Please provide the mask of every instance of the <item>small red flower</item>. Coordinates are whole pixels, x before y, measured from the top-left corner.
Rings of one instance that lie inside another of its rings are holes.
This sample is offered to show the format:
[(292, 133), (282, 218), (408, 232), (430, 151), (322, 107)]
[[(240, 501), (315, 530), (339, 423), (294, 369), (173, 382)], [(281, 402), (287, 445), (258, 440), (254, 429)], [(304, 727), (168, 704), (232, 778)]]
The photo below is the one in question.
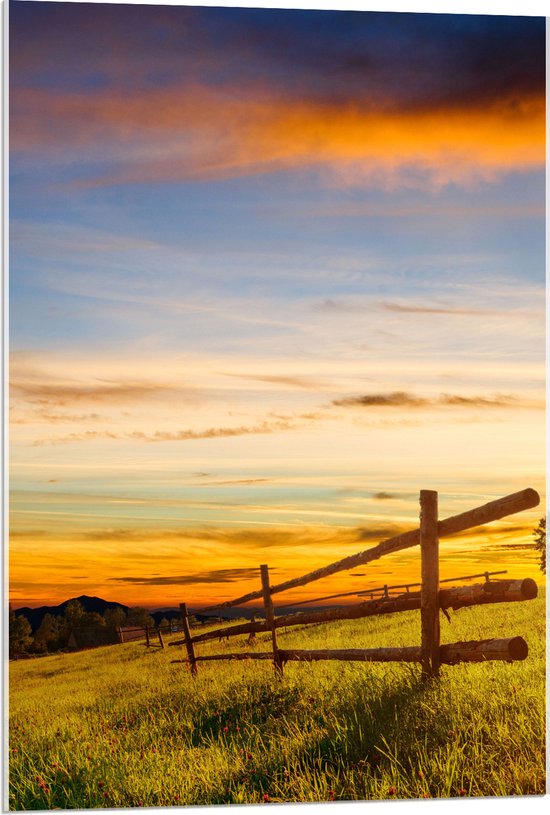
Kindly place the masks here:
[(463, 797), (464, 796), (467, 794), (465, 789), (464, 788), (460, 788), (458, 792), (459, 796)]
[(98, 784), (99, 787), (102, 788), (104, 787), (104, 783), (103, 781), (99, 781)]
[(263, 802), (266, 803), (270, 803), (270, 798), (268, 794), (266, 792), (263, 797)]
[(424, 774), (420, 769), (418, 772), (418, 778), (420, 779), (424, 779), (425, 775)]
[(391, 797), (392, 796), (396, 794), (396, 787), (392, 785), (388, 789), (388, 793)]
[(431, 797), (429, 792), (427, 792), (423, 794), (423, 798), (429, 798)]
[(253, 756), (251, 753), (248, 753), (247, 755), (247, 759), (250, 760), (252, 760)]
[(330, 801), (334, 801), (335, 799), (335, 791), (332, 789), (330, 789), (328, 793), (328, 800)]

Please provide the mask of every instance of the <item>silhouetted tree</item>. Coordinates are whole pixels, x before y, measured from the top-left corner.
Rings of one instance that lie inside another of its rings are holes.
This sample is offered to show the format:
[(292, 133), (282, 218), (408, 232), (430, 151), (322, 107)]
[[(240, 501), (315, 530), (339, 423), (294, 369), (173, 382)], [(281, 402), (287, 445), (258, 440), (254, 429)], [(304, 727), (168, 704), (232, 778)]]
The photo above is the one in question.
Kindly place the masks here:
[(133, 607), (128, 610), (127, 623), (128, 626), (142, 627), (144, 628), (148, 626), (153, 628), (155, 625), (155, 621), (146, 608), (138, 607)]
[(80, 627), (83, 625), (86, 612), (79, 600), (75, 599), (71, 599), (66, 606), (64, 614), (64, 619), (68, 628), (70, 629)]
[(121, 607), (117, 606), (117, 607), (106, 609), (103, 616), (104, 616), (105, 622), (108, 626), (124, 626), (126, 623), (126, 614)]
[(26, 617), (22, 615), (18, 616), (10, 609), (9, 614), (9, 656), (10, 658), (26, 652), (32, 643), (32, 629), (30, 624)]
[(44, 617), (39, 628), (36, 632), (34, 637), (35, 645), (43, 645), (45, 649), (53, 651), (60, 647), (61, 625), (60, 620), (47, 612)]
[(540, 521), (533, 534), (535, 542), (535, 548), (540, 554), (540, 567), (542, 572), (546, 573), (546, 519), (544, 516)]

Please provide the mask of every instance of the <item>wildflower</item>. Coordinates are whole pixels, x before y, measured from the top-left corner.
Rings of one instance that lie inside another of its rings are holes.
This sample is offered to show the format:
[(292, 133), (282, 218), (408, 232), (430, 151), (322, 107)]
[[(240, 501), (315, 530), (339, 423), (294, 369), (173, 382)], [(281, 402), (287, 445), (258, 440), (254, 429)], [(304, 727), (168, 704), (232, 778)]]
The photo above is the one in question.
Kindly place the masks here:
[(223, 731), (225, 733), (227, 733), (229, 729), (229, 727), (228, 726), (224, 726)]
[(332, 789), (331, 788), (328, 792), (328, 800), (330, 801), (334, 801), (335, 799), (335, 791)]
[(423, 798), (429, 798), (431, 797), (429, 792), (425, 792), (423, 795)]
[(424, 779), (425, 777), (424, 773), (420, 770), (418, 772), (418, 778), (420, 779)]
[(104, 787), (104, 783), (103, 781), (99, 781), (98, 784), (99, 788), (103, 788)]
[(108, 798), (109, 797), (109, 793), (107, 792), (104, 793), (104, 798)]
[(263, 802), (266, 803), (270, 803), (270, 798), (268, 794), (266, 792), (263, 797)]
[(237, 725), (235, 728), (236, 731), (240, 731), (240, 727)]
[(252, 760), (253, 756), (251, 753), (248, 753), (247, 755), (247, 759), (250, 760)]
[(388, 789), (388, 795), (392, 796), (396, 794), (396, 787), (392, 785)]
[(459, 796), (463, 797), (464, 796), (467, 794), (465, 789), (464, 788), (460, 788), (458, 792)]
[(380, 755), (376, 753), (373, 753), (371, 756), (371, 761), (376, 763), (377, 762), (380, 760)]

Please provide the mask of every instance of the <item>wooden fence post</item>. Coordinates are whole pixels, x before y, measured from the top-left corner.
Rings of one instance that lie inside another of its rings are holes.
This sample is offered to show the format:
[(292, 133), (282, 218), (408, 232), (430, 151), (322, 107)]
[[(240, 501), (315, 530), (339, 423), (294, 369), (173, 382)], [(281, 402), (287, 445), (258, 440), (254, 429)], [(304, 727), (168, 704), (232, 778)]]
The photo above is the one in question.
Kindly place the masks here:
[(160, 645), (164, 650), (165, 646), (162, 635), (161, 631), (161, 627), (159, 626), (157, 630), (158, 632), (159, 641)]
[(146, 646), (149, 647), (150, 647), (149, 628), (149, 626), (146, 626), (145, 628)]
[(122, 628), (121, 626), (117, 626), (117, 632), (119, 640), (119, 643), (122, 644), (124, 643), (124, 638)]
[(193, 644), (191, 636), (186, 605), (185, 603), (180, 603), (180, 608), (182, 623), (182, 625), (188, 657), (190, 665), (191, 673), (194, 677), (197, 673), (197, 667)]
[(421, 589), (421, 636), (422, 674), (424, 678), (435, 677), (439, 676), (440, 654), (439, 593), (438, 492), (421, 489), (420, 496), (420, 535), (422, 584)]
[(279, 654), (279, 650), (277, 644), (276, 632), (274, 620), (275, 620), (274, 610), (269, 581), (269, 572), (268, 565), (260, 565), (261, 574), (262, 590), (267, 623), (268, 629), (271, 631), (274, 665), (276, 671), (282, 678), (283, 670), (283, 664)]

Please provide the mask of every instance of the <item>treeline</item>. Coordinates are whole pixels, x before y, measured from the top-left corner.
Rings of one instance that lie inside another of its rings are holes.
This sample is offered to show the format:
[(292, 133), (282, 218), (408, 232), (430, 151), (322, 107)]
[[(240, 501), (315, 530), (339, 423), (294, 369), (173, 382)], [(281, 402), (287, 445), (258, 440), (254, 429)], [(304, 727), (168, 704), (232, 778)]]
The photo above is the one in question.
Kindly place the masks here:
[[(155, 621), (147, 609), (140, 607), (129, 608), (127, 613), (120, 607), (106, 609), (103, 614), (93, 611), (88, 613), (78, 600), (70, 600), (65, 609), (64, 614), (58, 616), (46, 613), (39, 627), (34, 634), (30, 623), (24, 615), (16, 615), (10, 608), (9, 619), (9, 657), (13, 658), (23, 655), (37, 655), (57, 652), (67, 648), (71, 631), (77, 628), (115, 626), (155, 627)], [(169, 626), (169, 620), (163, 619), (160, 626)]]

